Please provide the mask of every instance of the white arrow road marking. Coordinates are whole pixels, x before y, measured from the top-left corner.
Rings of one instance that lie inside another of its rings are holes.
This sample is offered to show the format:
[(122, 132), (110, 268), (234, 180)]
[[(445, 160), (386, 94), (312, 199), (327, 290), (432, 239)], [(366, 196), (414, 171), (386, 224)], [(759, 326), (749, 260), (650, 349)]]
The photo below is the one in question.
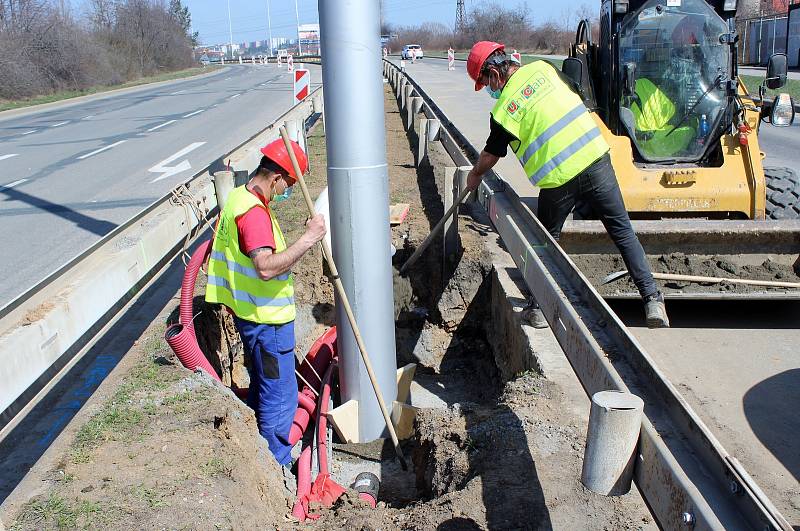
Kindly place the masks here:
[(229, 97), (229, 99), (233, 99), (240, 96), (241, 94), (239, 93), (237, 94), (235, 94)]
[(120, 140), (120, 141), (113, 143), (86, 154), (79, 157), (78, 156), (78, 160), (82, 160), (102, 152), (112, 148), (126, 142), (126, 140)]
[(36, 132), (38, 130), (32, 130), (22, 133), (22, 136), (28, 135)]
[(170, 94), (171, 95), (178, 95), (183, 93), (187, 91), (185, 89), (183, 90), (176, 91)]
[(175, 122), (177, 120), (171, 120), (149, 129), (148, 128), (147, 132), (151, 132), (163, 127), (171, 124)]
[(152, 167), (147, 171), (154, 173), (163, 173), (151, 181), (151, 184), (172, 176), (178, 173), (191, 169), (191, 165), (188, 160), (184, 160), (180, 163), (174, 166), (167, 166), (168, 164), (198, 148), (207, 142), (195, 142)]
[(59, 123), (51, 125), (51, 127), (58, 127), (66, 124), (70, 122), (68, 121), (64, 121)]
[(19, 155), (17, 154), (8, 154), (4, 155), (0, 155), (0, 160), (3, 160), (8, 159)]
[(29, 180), (24, 178), (16, 181), (14, 181), (6, 185), (0, 186), (0, 190), (3, 190), (12, 188)]
[(201, 109), (185, 115), (184, 114), (183, 118), (187, 118), (198, 114), (204, 112), (205, 109)]

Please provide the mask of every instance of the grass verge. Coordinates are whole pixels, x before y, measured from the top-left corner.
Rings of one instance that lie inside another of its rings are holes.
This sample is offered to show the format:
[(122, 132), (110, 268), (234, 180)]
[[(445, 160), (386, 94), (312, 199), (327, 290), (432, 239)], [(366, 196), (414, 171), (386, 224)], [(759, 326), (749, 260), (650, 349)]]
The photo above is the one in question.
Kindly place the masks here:
[[(800, 80), (788, 79), (785, 86), (778, 90), (767, 90), (766, 97), (769, 98), (773, 98), (780, 93), (788, 93), (794, 100), (796, 104), (800, 104)], [(760, 76), (741, 75), (740, 77), (750, 93), (756, 97), (758, 93), (758, 87), (764, 78)]]
[(0, 99), (0, 111), (22, 108), (60, 101), (82, 96), (101, 93), (109, 91), (163, 81), (185, 78), (213, 71), (223, 67), (221, 66), (214, 65), (205, 67), (195, 67), (183, 70), (144, 77), (136, 80), (117, 85), (105, 86), (96, 86), (83, 90), (62, 91), (47, 95), (38, 96), (19, 100), (8, 100)]
[(27, 505), (10, 530), (38, 528), (73, 529), (79, 528), (83, 529), (96, 528), (98, 524), (107, 523), (108, 516), (99, 503), (86, 501), (77, 501), (73, 503), (58, 495), (52, 493), (46, 498), (34, 500)]

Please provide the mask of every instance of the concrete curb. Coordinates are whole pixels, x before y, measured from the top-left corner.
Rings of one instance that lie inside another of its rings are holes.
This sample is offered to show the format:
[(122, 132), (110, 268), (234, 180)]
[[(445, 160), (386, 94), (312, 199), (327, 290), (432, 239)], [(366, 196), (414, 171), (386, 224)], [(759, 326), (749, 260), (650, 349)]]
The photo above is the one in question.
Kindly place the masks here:
[(109, 90), (94, 94), (90, 94), (53, 102), (34, 105), (15, 109), (11, 109), (4, 111), (0, 111), (0, 122), (21, 116), (30, 115), (34, 115), (52, 110), (56, 108), (67, 108), (90, 101), (100, 100), (124, 94), (129, 94), (139, 92), (148, 89), (173, 85), (186, 81), (201, 79), (218, 75), (225, 71), (225, 67), (214, 71), (203, 73), (193, 76), (143, 84), (130, 87)]

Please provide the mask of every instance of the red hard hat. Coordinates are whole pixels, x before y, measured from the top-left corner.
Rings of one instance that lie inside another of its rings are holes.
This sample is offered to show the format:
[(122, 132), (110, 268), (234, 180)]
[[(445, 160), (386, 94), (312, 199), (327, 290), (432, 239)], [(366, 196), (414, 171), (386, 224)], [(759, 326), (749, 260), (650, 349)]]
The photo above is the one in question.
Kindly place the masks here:
[[(278, 139), (268, 144), (260, 150), (262, 154), (277, 164), (286, 171), (296, 182), (300, 176), (296, 175), (284, 143), (282, 139)], [(308, 168), (308, 160), (306, 155), (300, 145), (293, 141), (290, 142), (302, 174), (305, 174)]]
[(484, 86), (479, 80), (481, 69), (484, 63), (490, 55), (499, 50), (504, 50), (504, 45), (493, 41), (479, 41), (473, 45), (467, 60), (467, 71), (469, 75), (475, 82), (475, 91), (481, 90)]

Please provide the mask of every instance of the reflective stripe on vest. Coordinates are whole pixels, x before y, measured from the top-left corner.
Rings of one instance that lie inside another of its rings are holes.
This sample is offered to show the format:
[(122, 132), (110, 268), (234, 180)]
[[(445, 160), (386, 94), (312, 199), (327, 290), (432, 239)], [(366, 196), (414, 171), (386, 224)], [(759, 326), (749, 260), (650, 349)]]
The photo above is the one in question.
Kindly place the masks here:
[[(227, 259), (223, 253), (219, 251), (212, 251), (210, 255), (211, 259), (217, 260), (225, 262), (229, 270), (242, 274), (255, 279), (260, 279), (260, 278), (255, 268), (246, 266)], [(272, 278), (283, 281), (290, 279), (291, 271), (274, 277)]]
[[(253, 208), (265, 208), (258, 198), (243, 186), (232, 189), (221, 215), (210, 254), (208, 269), (208, 280), (206, 288), (206, 301), (226, 305), (238, 317), (252, 322), (266, 324), (284, 324), (295, 319), (293, 276), (288, 272), (267, 280), (261, 280), (251, 258), (243, 253), (240, 248), (236, 218)], [(274, 215), (270, 214), (275, 244), (275, 252), (279, 253), (286, 249), (285, 239)]]
[(511, 145), (531, 182), (543, 188), (551, 188), (563, 185), (576, 176), (607, 152), (609, 148), (596, 124), (581, 100), (561, 79), (557, 71), (545, 61), (535, 61), (518, 69), (509, 79), (492, 111), (493, 119), (517, 139)]
[(221, 277), (209, 275), (207, 283), (213, 285), (224, 288), (230, 291), (233, 295), (234, 300), (242, 302), (246, 302), (253, 305), (261, 307), (282, 307), (287, 305), (294, 304), (294, 296), (280, 298), (258, 297), (244, 291), (233, 289), (227, 280)]

